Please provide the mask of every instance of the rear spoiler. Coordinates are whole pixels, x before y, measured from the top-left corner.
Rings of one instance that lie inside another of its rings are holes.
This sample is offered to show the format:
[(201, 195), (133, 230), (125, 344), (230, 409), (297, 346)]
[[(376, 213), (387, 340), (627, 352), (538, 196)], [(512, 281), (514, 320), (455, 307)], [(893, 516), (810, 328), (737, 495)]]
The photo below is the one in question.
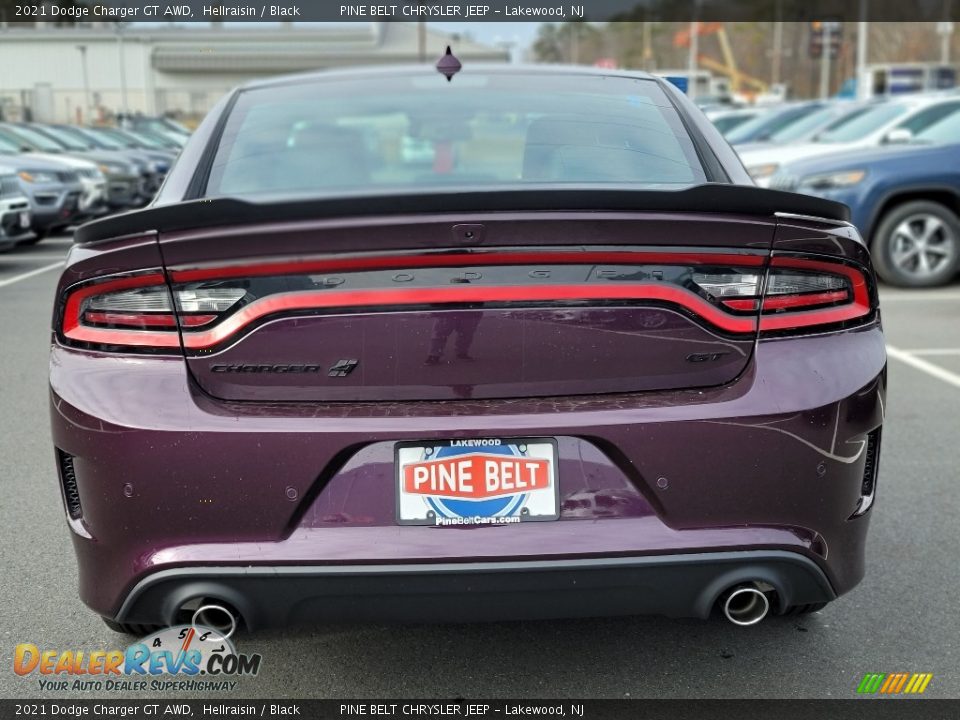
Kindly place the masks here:
[(689, 212), (768, 216), (782, 212), (848, 223), (851, 213), (846, 205), (816, 197), (743, 185), (707, 183), (682, 190), (636, 190), (596, 188), (565, 188), (524, 185), (509, 189), (458, 191), (439, 191), (386, 195), (357, 195), (318, 199), (289, 199), (257, 202), (230, 198), (205, 199), (152, 207), (86, 223), (75, 232), (74, 242), (84, 244), (149, 232), (169, 232), (222, 226), (335, 218), (428, 214), (533, 211)]

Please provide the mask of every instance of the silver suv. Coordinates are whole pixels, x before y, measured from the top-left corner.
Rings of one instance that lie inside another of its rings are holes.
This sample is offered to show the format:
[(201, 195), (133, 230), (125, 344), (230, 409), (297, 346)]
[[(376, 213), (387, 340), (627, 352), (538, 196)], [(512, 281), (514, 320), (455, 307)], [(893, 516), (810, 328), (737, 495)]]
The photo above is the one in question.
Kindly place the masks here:
[(21, 190), (19, 179), (15, 169), (0, 165), (0, 251), (8, 250), (20, 242), (31, 240), (34, 236), (31, 228), (32, 222), (32, 216), (29, 199)]

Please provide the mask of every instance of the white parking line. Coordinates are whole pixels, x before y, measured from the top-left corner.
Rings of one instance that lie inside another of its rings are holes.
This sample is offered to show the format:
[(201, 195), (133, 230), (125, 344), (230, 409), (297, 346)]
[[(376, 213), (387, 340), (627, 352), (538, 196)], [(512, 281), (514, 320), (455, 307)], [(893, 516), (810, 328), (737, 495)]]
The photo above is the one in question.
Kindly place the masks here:
[(936, 348), (932, 349), (914, 349), (902, 351), (912, 355), (924, 355), (935, 356), (939, 355), (943, 356), (960, 355), (960, 348)]
[(63, 260), (50, 264), (0, 281), (0, 287), (4, 287), (29, 278), (63, 266)]
[(929, 375), (955, 387), (960, 388), (960, 375), (953, 373), (914, 355), (889, 345), (887, 345), (887, 355), (902, 362)]

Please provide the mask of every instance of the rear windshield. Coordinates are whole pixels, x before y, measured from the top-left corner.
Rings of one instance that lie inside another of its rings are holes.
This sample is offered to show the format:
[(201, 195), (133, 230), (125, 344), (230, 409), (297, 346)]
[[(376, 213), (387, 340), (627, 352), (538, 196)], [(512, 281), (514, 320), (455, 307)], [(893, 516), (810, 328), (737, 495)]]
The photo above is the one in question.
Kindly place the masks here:
[(324, 196), (428, 190), (432, 188), (484, 188), (525, 184), (679, 186), (698, 184), (707, 179), (693, 145), (674, 107), (654, 80), (575, 75), (469, 74), (465, 71), (448, 82), (441, 74), (303, 81), (242, 91), (230, 114), (208, 179), (207, 196), (292, 195)]

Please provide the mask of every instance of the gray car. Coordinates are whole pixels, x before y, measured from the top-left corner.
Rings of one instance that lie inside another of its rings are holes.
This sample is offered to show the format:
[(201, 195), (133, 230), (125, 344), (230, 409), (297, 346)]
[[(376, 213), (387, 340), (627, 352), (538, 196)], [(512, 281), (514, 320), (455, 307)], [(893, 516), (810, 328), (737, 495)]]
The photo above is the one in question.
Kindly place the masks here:
[(8, 123), (0, 123), (0, 137), (20, 145), (23, 152), (42, 159), (62, 162), (78, 173), (83, 190), (79, 205), (80, 213), (84, 220), (89, 219), (105, 214), (108, 210), (106, 203), (107, 187), (106, 177), (94, 161), (71, 153), (50, 139), (28, 128)]
[(123, 210), (144, 204), (144, 200), (141, 196), (141, 189), (145, 182), (137, 165), (121, 154), (113, 151), (96, 149), (90, 143), (56, 127), (32, 123), (21, 123), (16, 126), (27, 129), (54, 141), (73, 156), (89, 159), (97, 163), (100, 170), (107, 179), (107, 205), (112, 210)]
[(149, 172), (147, 188), (152, 199), (178, 154), (167, 149), (145, 148), (129, 138), (115, 135), (106, 128), (96, 127), (75, 127), (76, 132), (81, 132), (95, 142), (99, 148), (114, 150), (120, 151), (137, 160), (146, 162)]
[(102, 137), (89, 128), (71, 125), (59, 125), (46, 126), (63, 134), (69, 134), (79, 142), (88, 144), (91, 150), (99, 152), (112, 152), (117, 157), (135, 165), (140, 177), (137, 193), (138, 197), (134, 205), (143, 205), (151, 200), (159, 187), (170, 165), (170, 161), (166, 154), (164, 160), (160, 161), (152, 159), (145, 153), (138, 150), (128, 149), (108, 138)]
[(70, 225), (77, 217), (82, 188), (78, 172), (64, 163), (22, 154), (17, 144), (0, 136), (0, 163), (15, 171), (21, 189), (30, 202), (32, 217), (32, 229), (38, 240), (56, 230)]

